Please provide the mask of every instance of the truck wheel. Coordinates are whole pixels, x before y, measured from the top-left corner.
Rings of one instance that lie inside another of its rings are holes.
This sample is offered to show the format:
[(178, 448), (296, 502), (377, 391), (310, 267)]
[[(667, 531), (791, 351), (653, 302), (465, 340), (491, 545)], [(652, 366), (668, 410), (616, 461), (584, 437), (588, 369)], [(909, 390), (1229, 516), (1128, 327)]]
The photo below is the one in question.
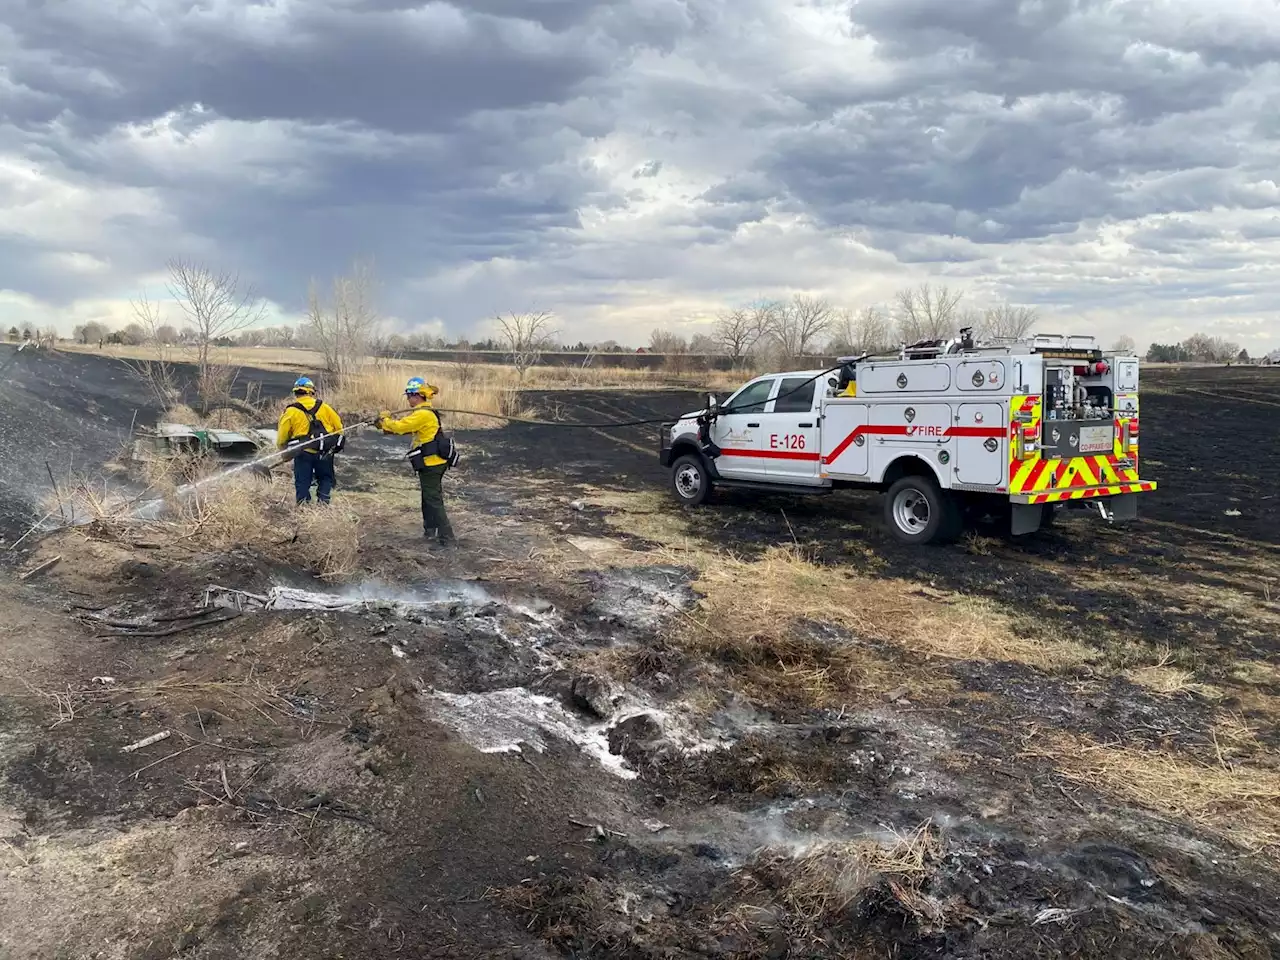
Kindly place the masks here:
[(952, 498), (943, 492), (930, 477), (912, 475), (901, 478), (891, 486), (885, 496), (885, 519), (891, 533), (898, 542), (905, 544), (924, 544), (957, 537), (962, 529), (958, 507)]
[(683, 505), (696, 506), (704, 503), (711, 491), (711, 480), (705, 464), (700, 456), (693, 454), (684, 454), (675, 461), (671, 469), (671, 483), (674, 494)]

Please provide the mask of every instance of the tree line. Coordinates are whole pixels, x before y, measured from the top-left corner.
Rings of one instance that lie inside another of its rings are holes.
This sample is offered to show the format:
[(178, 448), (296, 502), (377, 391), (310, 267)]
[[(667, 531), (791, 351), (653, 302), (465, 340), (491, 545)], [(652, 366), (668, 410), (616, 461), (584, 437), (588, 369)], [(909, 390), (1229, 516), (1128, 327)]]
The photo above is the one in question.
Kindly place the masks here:
[[(521, 373), (548, 352), (571, 351), (593, 357), (632, 350), (614, 340), (570, 345), (559, 340), (550, 311), (531, 311), (494, 317), (494, 333), (482, 340), (450, 339), (429, 332), (387, 333), (376, 303), (376, 282), (370, 265), (359, 262), (324, 288), (313, 281), (308, 291), (306, 319), (299, 325), (264, 325), (267, 303), (237, 276), (193, 261), (173, 260), (168, 263), (167, 293), (176, 311), (143, 297), (131, 302), (133, 318), (119, 330), (95, 320), (75, 326), (73, 338), (83, 344), (154, 345), (166, 361), (169, 348), (181, 347), (196, 360), (202, 379), (211, 376), (213, 347), (305, 347), (322, 353), (327, 369), (342, 375), (355, 373), (370, 357), (416, 351), (449, 350), (461, 355), (497, 351), (508, 356)], [(1032, 333), (1040, 317), (1033, 307), (1007, 303), (981, 307), (967, 305), (965, 291), (927, 283), (899, 290), (888, 304), (853, 308), (837, 305), (825, 298), (800, 294), (786, 300), (762, 298), (746, 306), (723, 310), (706, 330), (688, 337), (672, 329), (653, 330), (647, 349), (668, 357), (670, 367), (692, 366), (697, 356), (728, 356), (736, 366), (783, 365), (804, 358), (885, 353), (902, 343), (954, 337), (967, 326), (982, 338), (1020, 338)], [(1247, 361), (1248, 353), (1225, 338), (1196, 334), (1177, 344), (1152, 343), (1145, 357), (1150, 361), (1179, 362)], [(42, 338), (49, 332), (14, 326), (7, 332), (11, 340)], [(1125, 353), (1137, 350), (1131, 338), (1122, 335), (1112, 347)]]
[(1152, 343), (1147, 351), (1145, 359), (1151, 362), (1208, 362), (1213, 363), (1238, 362), (1250, 362), (1250, 357), (1247, 350), (1242, 348), (1236, 343), (1220, 337), (1197, 333), (1178, 343), (1164, 344)]
[(728, 355), (740, 366), (761, 359), (780, 365), (806, 357), (873, 354), (890, 351), (902, 343), (955, 337), (962, 328), (971, 327), (976, 335), (986, 338), (1017, 338), (1029, 335), (1040, 318), (1035, 308), (1006, 303), (980, 308), (966, 306), (964, 291), (926, 283), (898, 291), (889, 306), (877, 305), (855, 309), (836, 305), (824, 298), (798, 294), (789, 300), (761, 299), (750, 305), (721, 312), (709, 332), (688, 338), (669, 330), (655, 330), (650, 339), (651, 350), (672, 356), (708, 354)]

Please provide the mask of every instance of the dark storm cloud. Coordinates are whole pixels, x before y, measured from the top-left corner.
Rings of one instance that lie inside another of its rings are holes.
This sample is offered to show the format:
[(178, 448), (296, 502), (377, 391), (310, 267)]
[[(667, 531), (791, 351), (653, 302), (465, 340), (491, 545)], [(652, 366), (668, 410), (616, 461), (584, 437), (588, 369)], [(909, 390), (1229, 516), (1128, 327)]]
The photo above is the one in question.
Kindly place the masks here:
[(617, 68), (638, 48), (668, 44), (679, 21), (657, 14), (629, 13), (629, 4), (577, 0), (422, 4), (320, 0), (279, 8), (265, 4), (211, 10), (172, 6), (164, 19), (135, 6), (118, 9), (100, 0), (41, 5), (1, 0), (0, 15), (18, 52), (9, 56), (7, 67), (14, 82), (57, 95), (82, 123), (98, 129), (111, 124), (147, 119), (188, 104), (200, 102), (220, 116), (238, 119), (352, 120), (396, 132), (440, 129), (478, 110), (504, 110), (565, 101), (587, 80)]
[[(1230, 245), (1276, 239), (1256, 214), (1277, 205), (1274, 110), (1280, 26), (1260, 2), (1074, 0), (310, 0), (306, 2), (150, 0), (0, 0), (0, 146), (0, 161), (31, 164), (52, 180), (40, 187), (0, 165), (0, 230), (0, 284), (61, 302), (99, 290), (117, 294), (179, 252), (238, 269), (286, 309), (300, 307), (308, 280), (339, 272), (357, 255), (374, 259), (390, 311), (411, 319), (431, 314), (434, 289), (457, 331), (493, 308), (491, 287), (528, 275), (568, 303), (616, 303), (627, 284), (688, 293), (788, 274), (786, 245), (807, 232), (803, 282), (839, 284), (847, 240), (881, 269), (909, 263), (995, 287), (1017, 283), (1045, 300), (1111, 296), (1125, 279), (1114, 264), (1039, 264), (1080, 243), (1096, 222), (1144, 221), (1126, 232), (1140, 267), (1162, 256), (1189, 274), (1234, 268), (1248, 253)], [(1201, 223), (1205, 211), (1255, 211), (1225, 231)], [(1042, 269), (1043, 279), (982, 278), (983, 270), (1018, 271), (1025, 262)], [(757, 260), (722, 264), (721, 252), (751, 248)]]
[[(801, 200), (820, 221), (837, 226), (907, 226), (923, 232), (953, 233), (981, 242), (1005, 242), (1066, 232), (1083, 220), (1108, 216), (1136, 217), (1210, 204), (1271, 205), (1242, 186), (1246, 147), (1232, 121), (1249, 118), (1250, 106), (1231, 99), (1253, 79), (1251, 68), (1274, 55), (1275, 43), (1162, 15), (1152, 6), (1081, 0), (855, 0), (848, 13), (856, 35), (871, 39), (893, 69), (868, 82), (803, 84), (832, 109), (830, 119), (780, 134), (764, 168), (778, 188)], [(1194, 182), (1183, 182), (1183, 193), (1134, 183), (1146, 175), (1185, 170), (1202, 171)], [(1239, 42), (1239, 56), (1226, 56), (1226, 45)]]
[[(459, 4), (326, 0), (281, 9), (264, 4), (199, 10), (176, 5), (156, 16), (94, 0), (43, 6), (0, 0), (0, 42), (9, 75), (0, 102), (14, 127), (0, 134), (0, 142), (85, 183), (127, 185), (156, 193), (186, 233), (215, 240), (275, 301), (297, 307), (309, 277), (340, 271), (357, 255), (372, 257), (388, 277), (421, 274), (446, 263), (534, 255), (539, 236), (577, 226), (580, 206), (616, 207), (591, 166), (576, 159), (586, 138), (608, 133), (612, 118), (578, 93), (583, 84), (617, 67), (636, 49), (667, 44), (680, 20), (677, 4), (537, 0)], [(178, 136), (190, 144), (178, 157), (205, 149), (198, 140), (206, 126), (226, 119), (291, 123), (292, 152), (270, 157), (260, 169), (230, 154), (223, 169), (146, 161), (146, 140)], [(38, 242), (0, 243), (0, 282), (56, 301), (82, 294), (96, 279), (61, 276)], [(111, 255), (118, 268), (134, 267), (133, 253), (155, 270), (175, 250), (173, 236), (156, 236), (154, 226)], [(142, 149), (123, 149), (119, 124), (135, 124)], [(149, 131), (149, 123), (167, 113), (163, 131)]]

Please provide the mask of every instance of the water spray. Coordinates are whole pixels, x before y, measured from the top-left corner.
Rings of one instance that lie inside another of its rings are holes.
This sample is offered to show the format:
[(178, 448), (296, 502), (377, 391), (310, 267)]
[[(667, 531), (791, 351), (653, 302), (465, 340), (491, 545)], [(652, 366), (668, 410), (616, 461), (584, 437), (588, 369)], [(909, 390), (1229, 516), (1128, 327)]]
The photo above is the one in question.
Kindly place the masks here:
[[(274, 467), (291, 461), (307, 448), (327, 440), (345, 435), (352, 436), (364, 427), (373, 426), (377, 420), (361, 420), (340, 430), (301, 440), (263, 456), (178, 488), (173, 495), (179, 500), (185, 500), (205, 487), (243, 473), (261, 469), (269, 470)], [(148, 520), (157, 519), (167, 502), (167, 498), (156, 498), (145, 502), (132, 511), (132, 517)], [(409, 409), (391, 411), (392, 416), (408, 413)]]

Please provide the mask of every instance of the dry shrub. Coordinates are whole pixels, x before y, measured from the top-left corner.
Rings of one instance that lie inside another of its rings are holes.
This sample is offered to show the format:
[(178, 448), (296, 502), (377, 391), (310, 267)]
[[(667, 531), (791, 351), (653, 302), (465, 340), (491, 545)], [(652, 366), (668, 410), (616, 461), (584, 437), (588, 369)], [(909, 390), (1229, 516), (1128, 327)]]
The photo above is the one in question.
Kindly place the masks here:
[(527, 928), (569, 955), (581, 955), (588, 951), (604, 956), (621, 955), (610, 951), (624, 951), (632, 944), (629, 930), (618, 922), (612, 892), (604, 881), (591, 877), (543, 876), (520, 885), (487, 891), (486, 898), (526, 919)]
[(290, 542), (293, 559), (323, 578), (334, 579), (345, 577), (357, 572), (361, 522), (358, 513), (334, 505), (326, 508), (318, 506), (299, 509), (296, 515), (295, 537)]
[(1124, 676), (1133, 683), (1161, 694), (1170, 695), (1182, 693), (1195, 693), (1207, 699), (1215, 700), (1222, 699), (1224, 695), (1222, 690), (1211, 685), (1194, 682), (1194, 672), (1163, 664), (1156, 664), (1124, 671)]
[(265, 477), (247, 470), (228, 475), (212, 460), (197, 457), (143, 462), (143, 493), (128, 495), (106, 481), (67, 483), (60, 488), (58, 497), (48, 496), (46, 507), (55, 518), (60, 512), (92, 536), (115, 540), (141, 539), (171, 543), (188, 542), (212, 549), (250, 546), (327, 578), (339, 578), (355, 572), (360, 541), (360, 516), (340, 505), (295, 507), (292, 482), (281, 476)]
[[(1022, 755), (1049, 759), (1065, 778), (1094, 789), (1099, 789), (1156, 812), (1183, 818), (1200, 827), (1217, 832), (1250, 851), (1280, 848), (1280, 771), (1234, 763), (1215, 740), (1213, 760), (1194, 760), (1165, 751), (1151, 751), (1103, 744), (1068, 734), (1047, 735)], [(1229, 726), (1223, 736), (1232, 737)]]
[(202, 421), (201, 415), (185, 403), (177, 403), (169, 406), (160, 421), (194, 426), (199, 425)]
[(911, 832), (896, 834), (885, 843), (868, 838), (849, 842), (821, 842), (798, 854), (774, 849), (762, 850), (740, 874), (748, 892), (769, 893), (785, 911), (785, 920), (792, 933), (811, 941), (820, 939), (824, 931), (848, 924), (856, 908), (875, 891), (888, 893), (905, 915), (935, 923), (942, 917), (942, 905), (922, 892), (943, 849), (928, 821)]

